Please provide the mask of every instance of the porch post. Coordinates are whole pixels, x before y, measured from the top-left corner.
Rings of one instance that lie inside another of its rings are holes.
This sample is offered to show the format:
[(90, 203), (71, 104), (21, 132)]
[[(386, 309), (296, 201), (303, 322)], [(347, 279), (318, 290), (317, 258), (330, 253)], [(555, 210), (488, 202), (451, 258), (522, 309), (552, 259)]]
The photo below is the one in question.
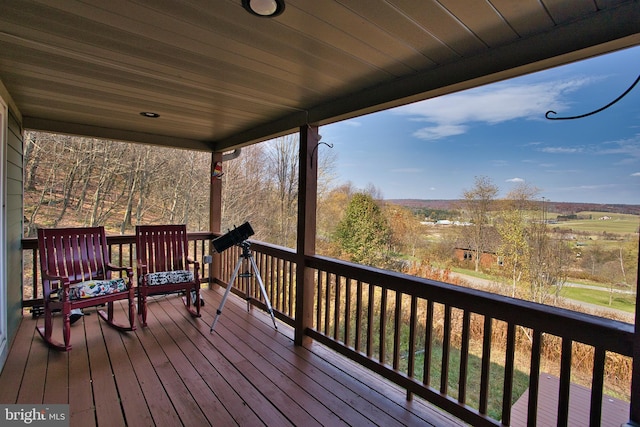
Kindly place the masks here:
[[(628, 425), (633, 426), (640, 426), (640, 296), (639, 292), (640, 282), (640, 278), (636, 282), (636, 301), (635, 318), (634, 341), (633, 349), (632, 372), (631, 394), (630, 405), (630, 421)], [(640, 235), (639, 237), (638, 271), (640, 269)]]
[(309, 342), (310, 338), (304, 334), (307, 327), (311, 327), (313, 319), (314, 274), (312, 270), (306, 267), (305, 255), (315, 255), (316, 231), (317, 183), (317, 150), (314, 151), (319, 141), (318, 126), (307, 125), (300, 128), (299, 171), (298, 208), (296, 262), (295, 330), (294, 343), (298, 345), (303, 345)]
[[(214, 171), (218, 163), (222, 164), (222, 152), (213, 152), (211, 157), (210, 188), (210, 198), (209, 207), (210, 211), (209, 220), (209, 232), (219, 233), (221, 229), (222, 199), (222, 182)], [(209, 286), (211, 287), (214, 278), (220, 278), (221, 272), (221, 265), (220, 254), (215, 253), (212, 242), (209, 243), (209, 253), (213, 255), (213, 261), (209, 269)]]

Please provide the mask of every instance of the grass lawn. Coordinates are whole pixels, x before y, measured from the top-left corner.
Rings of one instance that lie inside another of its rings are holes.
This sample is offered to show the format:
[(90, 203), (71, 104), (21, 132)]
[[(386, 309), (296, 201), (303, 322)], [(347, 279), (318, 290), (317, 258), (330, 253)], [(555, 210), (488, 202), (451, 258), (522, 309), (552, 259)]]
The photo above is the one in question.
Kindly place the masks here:
[(605, 290), (602, 291), (598, 290), (588, 289), (573, 287), (564, 287), (560, 293), (562, 297), (584, 302), (601, 306), (612, 308), (631, 313), (635, 313), (635, 296), (631, 294), (614, 293), (611, 305), (609, 305), (609, 292)]
[[(615, 309), (630, 313), (635, 313), (635, 295), (629, 294), (615, 293), (611, 305), (609, 305), (609, 293), (607, 285), (586, 281), (570, 279), (571, 282), (580, 283), (592, 286), (601, 286), (602, 290), (589, 289), (583, 288), (565, 286), (559, 295), (565, 298)], [(465, 275), (489, 280), (498, 282), (502, 279), (487, 274), (466, 269), (458, 268), (453, 268), (452, 271)]]
[[(499, 421), (502, 417), (502, 406), (504, 367), (499, 364), (492, 362), (490, 367), (489, 394), (487, 411), (489, 416)], [(476, 409), (479, 407), (480, 387), (481, 361), (479, 357), (469, 354), (466, 399), (466, 404)], [(448, 383), (448, 393), (452, 398), (457, 398), (458, 392), (460, 357), (460, 350), (452, 347), (450, 350)], [(430, 387), (440, 390), (442, 355), (442, 348), (440, 343), (435, 343), (432, 349), (431, 362)], [(529, 387), (529, 375), (516, 369), (514, 373), (513, 388), (511, 399), (512, 405)], [(424, 363), (424, 353), (416, 355), (415, 364), (416, 368), (415, 377), (422, 380)]]
[[(584, 217), (589, 215), (592, 219), (582, 219), (567, 221), (563, 221), (549, 227), (554, 228), (571, 229), (575, 231), (583, 231), (598, 234), (605, 232), (619, 234), (633, 234), (637, 231), (640, 224), (640, 217), (636, 215), (619, 214), (615, 214), (603, 212), (579, 212), (577, 216)], [(600, 220), (599, 218), (609, 216), (612, 219), (604, 220)]]
[(478, 272), (474, 270), (461, 268), (457, 267), (454, 267), (450, 269), (452, 270), (453, 272), (468, 276), (484, 279), (492, 281), (496, 281), (499, 279), (497, 279), (493, 276), (482, 272)]

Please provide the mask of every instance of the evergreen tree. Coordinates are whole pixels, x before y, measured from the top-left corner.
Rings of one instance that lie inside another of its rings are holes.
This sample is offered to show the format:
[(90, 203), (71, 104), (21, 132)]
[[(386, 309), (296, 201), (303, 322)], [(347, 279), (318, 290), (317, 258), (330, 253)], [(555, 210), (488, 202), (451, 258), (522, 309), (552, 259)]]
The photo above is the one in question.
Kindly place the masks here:
[(388, 247), (390, 232), (389, 227), (381, 208), (369, 194), (357, 193), (350, 200), (343, 218), (338, 225), (334, 236), (345, 254), (351, 261), (363, 264), (380, 266)]

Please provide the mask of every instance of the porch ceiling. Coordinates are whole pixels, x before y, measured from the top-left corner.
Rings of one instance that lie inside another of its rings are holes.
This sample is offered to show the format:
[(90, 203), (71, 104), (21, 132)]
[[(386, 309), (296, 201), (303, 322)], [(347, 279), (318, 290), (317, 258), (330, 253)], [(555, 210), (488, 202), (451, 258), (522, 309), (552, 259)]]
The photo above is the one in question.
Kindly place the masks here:
[[(206, 150), (225, 150), (290, 132), (306, 123), (323, 124), (535, 71), (640, 43), (640, 3), (636, 0), (299, 0), (286, 0), (285, 13), (273, 19), (253, 17), (241, 7), (241, 0), (135, 0), (3, 0), (0, 16), (0, 79), (27, 128)], [(161, 117), (153, 119), (140, 116), (142, 111), (157, 112)]]

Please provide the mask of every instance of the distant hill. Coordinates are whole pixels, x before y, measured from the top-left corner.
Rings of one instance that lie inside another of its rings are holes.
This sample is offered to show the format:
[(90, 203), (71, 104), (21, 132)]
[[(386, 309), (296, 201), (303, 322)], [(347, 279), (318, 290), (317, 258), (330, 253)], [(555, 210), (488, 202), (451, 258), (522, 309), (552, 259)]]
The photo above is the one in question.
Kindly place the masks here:
[[(545, 201), (545, 208), (548, 212), (552, 212), (564, 215), (587, 211), (608, 212), (612, 213), (625, 214), (640, 215), (640, 205), (583, 203), (577, 202), (563, 202)], [(444, 210), (454, 210), (461, 204), (462, 200), (458, 199), (448, 200), (400, 199), (387, 199), (386, 202), (410, 208), (426, 208)]]

